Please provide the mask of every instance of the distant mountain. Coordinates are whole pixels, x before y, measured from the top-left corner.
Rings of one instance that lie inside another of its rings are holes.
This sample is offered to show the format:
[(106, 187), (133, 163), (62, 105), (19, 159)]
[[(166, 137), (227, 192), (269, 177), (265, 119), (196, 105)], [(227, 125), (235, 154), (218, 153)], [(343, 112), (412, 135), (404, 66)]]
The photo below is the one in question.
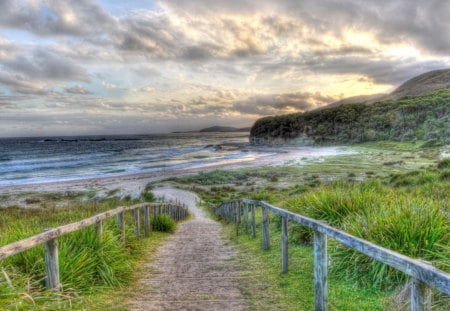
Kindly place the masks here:
[(244, 128), (240, 128), (221, 126), (214, 126), (210, 127), (199, 130), (199, 132), (249, 132), (251, 128), (249, 127)]
[(349, 98), (318, 109), (301, 113), (267, 117), (257, 120), (250, 131), (250, 141), (255, 144), (282, 144), (286, 143), (305, 144), (336, 144), (383, 140), (394, 140), (403, 141), (424, 140), (429, 144), (450, 144), (450, 69), (432, 71), (415, 77), (407, 81), (390, 94)]

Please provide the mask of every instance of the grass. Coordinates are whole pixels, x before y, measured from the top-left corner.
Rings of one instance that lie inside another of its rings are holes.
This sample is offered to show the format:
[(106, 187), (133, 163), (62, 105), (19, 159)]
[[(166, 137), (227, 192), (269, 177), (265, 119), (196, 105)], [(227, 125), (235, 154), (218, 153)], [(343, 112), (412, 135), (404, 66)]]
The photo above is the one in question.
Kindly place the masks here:
[(175, 231), (176, 227), (176, 222), (170, 217), (166, 215), (162, 214), (160, 214), (153, 218), (151, 224), (152, 228), (154, 231), (163, 232), (173, 233)]
[[(296, 243), (289, 243), (289, 271), (286, 275), (281, 273), (281, 234), (277, 218), (271, 218), (270, 235), (271, 248), (267, 251), (263, 251), (261, 247), (261, 227), (257, 225), (257, 238), (253, 239), (241, 229), (239, 236), (236, 236), (235, 224), (229, 224), (225, 226), (225, 234), (242, 253), (246, 254), (244, 264), (250, 267), (251, 271), (263, 271), (252, 275), (257, 281), (253, 280), (243, 284), (244, 294), (248, 292), (248, 298), (252, 298), (251, 303), (253, 309), (257, 310), (267, 308), (267, 305), (276, 305), (283, 310), (314, 310), (313, 291), (313, 258), (310, 246)], [(383, 301), (387, 295), (383, 292), (368, 288), (364, 289), (360, 288), (352, 282), (344, 281), (337, 275), (331, 275), (329, 281), (329, 310), (383, 310)], [(261, 283), (266, 284), (265, 295), (254, 297), (254, 293), (258, 290), (255, 286)], [(260, 216), (258, 212), (257, 217), (260, 225)], [(290, 231), (295, 228), (290, 224)]]
[(130, 264), (132, 271), (129, 276), (130, 281), (119, 287), (114, 287), (104, 288), (91, 295), (87, 295), (83, 298), (84, 302), (83, 304), (85, 309), (92, 310), (101, 310), (122, 311), (127, 310), (127, 301), (137, 293), (140, 292), (140, 286), (146, 286), (137, 281), (142, 277), (146, 271), (147, 264), (151, 261), (159, 246), (163, 244), (170, 235), (170, 233), (153, 231), (150, 238), (142, 240), (140, 244), (140, 251), (139, 256), (133, 256), (129, 258)]
[[(439, 185), (440, 181), (429, 173), (432, 178), (428, 182), (436, 187), (435, 196), (431, 195), (425, 196), (426, 190), (430, 185), (424, 184), (417, 189), (405, 188), (394, 188), (386, 186), (377, 181), (370, 181), (362, 183), (338, 182), (323, 186), (299, 196), (294, 196), (281, 203), (282, 206), (292, 211), (317, 219), (325, 220), (334, 227), (340, 228), (352, 234), (414, 258), (419, 258), (433, 262), (439, 267), (444, 268), (440, 261), (438, 254), (442, 252), (440, 245), (449, 245), (450, 237), (448, 230), (450, 223), (446, 215), (450, 207), (449, 202), (450, 185)], [(333, 255), (335, 264), (333, 269), (338, 273), (347, 278), (358, 281), (365, 286), (382, 287), (395, 287), (406, 280), (404, 274), (380, 264), (358, 253), (351, 251), (337, 244), (333, 249)], [(421, 181), (421, 175), (415, 177)], [(347, 265), (352, 261), (354, 265)]]
[[(93, 226), (58, 238), (59, 248), (60, 277), (63, 288), (61, 293), (44, 290), (44, 251), (42, 246), (31, 249), (6, 259), (0, 262), (0, 309), (11, 310), (39, 310), (74, 309), (105, 310), (100, 306), (109, 304), (111, 293), (133, 281), (133, 272), (144, 254), (148, 256), (148, 249), (152, 249), (168, 234), (158, 233), (152, 233), (152, 238), (137, 241), (134, 237), (133, 219), (131, 213), (127, 213), (125, 219), (127, 240), (125, 244), (120, 240), (120, 234), (114, 218), (104, 221), (102, 239), (100, 240)], [(4, 245), (41, 232), (46, 228), (54, 227), (83, 219), (113, 208), (120, 205), (127, 205), (136, 203), (141, 200), (119, 199), (115, 198), (101, 201), (79, 202), (75, 205), (62, 208), (43, 208), (25, 209), (14, 207), (0, 210), (0, 245)]]
[[(333, 226), (374, 243), (412, 257), (429, 261), (444, 271), (449, 271), (450, 261), (449, 251), (450, 239), (448, 214), (450, 207), (450, 183), (441, 181), (437, 171), (424, 171), (415, 173), (398, 174), (392, 179), (413, 178), (412, 183), (398, 185), (393, 181), (371, 180), (360, 182), (339, 181), (313, 188), (302, 189), (301, 194), (287, 196), (285, 191), (280, 192), (276, 190), (256, 193), (240, 193), (239, 197), (248, 197), (254, 199), (268, 201), (294, 212), (318, 219), (325, 220)], [(404, 274), (330, 240), (330, 308), (337, 310), (379, 310), (392, 308), (393, 293), (397, 292), (408, 280)], [(311, 306), (304, 309), (312, 309), (311, 300), (304, 298), (312, 296), (312, 255), (311, 242), (312, 232), (298, 225), (290, 224), (290, 257), (294, 263), (294, 272), (286, 276), (280, 275), (280, 229), (278, 217), (274, 217), (271, 224), (272, 249), (267, 253), (261, 250), (261, 240), (254, 241), (247, 237), (235, 237), (236, 231), (233, 225), (228, 225), (227, 232), (240, 248), (250, 251), (262, 270), (275, 274), (271, 281), (280, 292), (281, 301), (287, 299), (289, 309), (295, 309), (294, 305)], [(445, 310), (450, 302), (447, 297), (435, 294), (435, 310)], [(302, 258), (301, 263), (297, 263), (298, 258)]]
[[(450, 272), (450, 221), (448, 217), (450, 210), (450, 172), (448, 159), (440, 160), (439, 148), (420, 148), (421, 144), (378, 142), (349, 147), (360, 151), (356, 154), (336, 156), (324, 159), (303, 161), (303, 166), (295, 163), (282, 167), (265, 167), (254, 169), (239, 169), (239, 178), (229, 178), (225, 184), (217, 183), (217, 177), (207, 181), (208, 173), (203, 173), (201, 184), (194, 174), (189, 180), (181, 178), (171, 180), (177, 185), (196, 192), (208, 203), (214, 205), (226, 200), (246, 197), (252, 199), (263, 200), (304, 215), (323, 220), (352, 234), (412, 257), (430, 261), (437, 267)], [(359, 310), (398, 309), (393, 298), (405, 285), (407, 278), (402, 274), (365, 256), (350, 250), (337, 243), (330, 242), (329, 250), (331, 257), (330, 291), (341, 293), (330, 300), (333, 309)], [(294, 310), (296, 305), (311, 306), (312, 284), (304, 285), (312, 280), (311, 251), (311, 232), (298, 225), (290, 224), (290, 257), (293, 262), (302, 261), (286, 276), (280, 274), (280, 252), (278, 246), (267, 252), (261, 251), (261, 240), (255, 241), (243, 236), (235, 237), (236, 229), (228, 224), (228, 234), (241, 250), (251, 253), (251, 264), (257, 266), (256, 271), (270, 271), (264, 274), (269, 284), (279, 292), (279, 301), (287, 300), (293, 304), (287, 307)], [(436, 294), (435, 299), (435, 310), (446, 310), (450, 303), (448, 297)], [(271, 235), (275, 246), (279, 241), (279, 227), (271, 223)], [(350, 304), (350, 300), (359, 301), (362, 305)], [(266, 178), (271, 174), (276, 174), (277, 179)], [(214, 177), (222, 173), (217, 171), (209, 176)], [(234, 176), (235, 171), (230, 171), (226, 176)]]

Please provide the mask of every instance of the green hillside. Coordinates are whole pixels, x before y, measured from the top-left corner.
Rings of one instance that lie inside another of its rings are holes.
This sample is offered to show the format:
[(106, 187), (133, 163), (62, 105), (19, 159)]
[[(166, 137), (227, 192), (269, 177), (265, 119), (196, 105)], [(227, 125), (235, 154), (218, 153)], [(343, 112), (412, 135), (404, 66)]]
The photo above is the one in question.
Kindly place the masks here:
[[(267, 117), (257, 120), (251, 130), (250, 137), (252, 144), (294, 142), (308, 144), (322, 144), (355, 143), (368, 141), (385, 140), (405, 141), (424, 140), (428, 144), (450, 144), (450, 88), (441, 88), (448, 86), (440, 79), (438, 84), (427, 84), (426, 92), (419, 95), (406, 95), (410, 94), (417, 94), (420, 87), (419, 83), (423, 82), (419, 77), (425, 76), (429, 77), (432, 73), (441, 75), (445, 73), (447, 77), (449, 71), (438, 71), (419, 76), (408, 81), (401, 86), (389, 96), (374, 103), (352, 103), (332, 106), (307, 112)], [(396, 98), (399, 93), (403, 94), (401, 98)]]

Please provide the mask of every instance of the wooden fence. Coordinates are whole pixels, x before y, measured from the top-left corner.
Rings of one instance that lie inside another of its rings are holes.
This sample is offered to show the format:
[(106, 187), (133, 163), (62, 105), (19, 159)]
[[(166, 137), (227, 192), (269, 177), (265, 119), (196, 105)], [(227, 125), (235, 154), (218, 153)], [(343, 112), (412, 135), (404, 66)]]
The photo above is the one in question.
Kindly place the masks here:
[(151, 213), (154, 217), (160, 214), (167, 214), (175, 220), (181, 220), (188, 216), (188, 210), (183, 206), (179, 204), (155, 203), (143, 203), (130, 206), (122, 206), (73, 223), (46, 230), (44, 232), (22, 240), (0, 247), (0, 261), (4, 259), (45, 243), (45, 250), (46, 288), (60, 291), (61, 287), (59, 276), (58, 243), (58, 237), (73, 232), (80, 230), (94, 224), (100, 240), (102, 238), (103, 228), (103, 221), (114, 216), (117, 216), (117, 224), (119, 228), (122, 242), (125, 242), (125, 220), (124, 213), (128, 211), (133, 211), (134, 227), (136, 240), (141, 238), (141, 228), (140, 211), (143, 210), (144, 237), (150, 237), (150, 223)]
[[(239, 225), (241, 224), (241, 216), (243, 216), (243, 225), (246, 230), (251, 225), (251, 237), (256, 238), (256, 224), (255, 209), (260, 206), (262, 218), (262, 247), (266, 250), (270, 248), (269, 229), (269, 211), (282, 217), (281, 225), (282, 259), (281, 268), (283, 273), (288, 272), (288, 220), (292, 221), (314, 230), (313, 246), (314, 258), (314, 298), (316, 311), (327, 311), (327, 272), (328, 268), (327, 237), (331, 238), (378, 261), (396, 269), (412, 277), (411, 300), (411, 311), (431, 310), (431, 287), (447, 295), (450, 295), (450, 275), (434, 267), (429, 263), (408, 257), (351, 235), (328, 225), (324, 222), (287, 211), (271, 205), (263, 201), (240, 199), (241, 200), (226, 201), (215, 209), (215, 214), (223, 219), (235, 222)], [(251, 218), (249, 222), (249, 213)]]

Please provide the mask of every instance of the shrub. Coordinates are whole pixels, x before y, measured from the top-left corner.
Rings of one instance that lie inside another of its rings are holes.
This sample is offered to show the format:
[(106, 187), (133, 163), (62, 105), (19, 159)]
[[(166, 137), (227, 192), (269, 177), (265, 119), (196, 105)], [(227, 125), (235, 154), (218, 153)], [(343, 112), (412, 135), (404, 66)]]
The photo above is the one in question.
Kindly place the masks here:
[(144, 201), (147, 202), (151, 202), (155, 200), (153, 193), (148, 191), (144, 191), (146, 192), (142, 192), (141, 196)]
[(440, 179), (444, 181), (449, 181), (450, 183), (450, 169), (448, 169), (440, 173)]
[(152, 228), (154, 231), (165, 232), (173, 233), (175, 230), (176, 226), (176, 222), (170, 217), (168, 215), (160, 214), (155, 217), (152, 221)]
[(450, 158), (448, 158), (441, 160), (438, 164), (438, 166), (437, 164), (438, 169), (446, 169), (450, 168)]
[(259, 191), (261, 192), (255, 192), (251, 194), (250, 199), (255, 200), (264, 201), (269, 203), (273, 203), (275, 199), (274, 195), (272, 193), (264, 191)]

